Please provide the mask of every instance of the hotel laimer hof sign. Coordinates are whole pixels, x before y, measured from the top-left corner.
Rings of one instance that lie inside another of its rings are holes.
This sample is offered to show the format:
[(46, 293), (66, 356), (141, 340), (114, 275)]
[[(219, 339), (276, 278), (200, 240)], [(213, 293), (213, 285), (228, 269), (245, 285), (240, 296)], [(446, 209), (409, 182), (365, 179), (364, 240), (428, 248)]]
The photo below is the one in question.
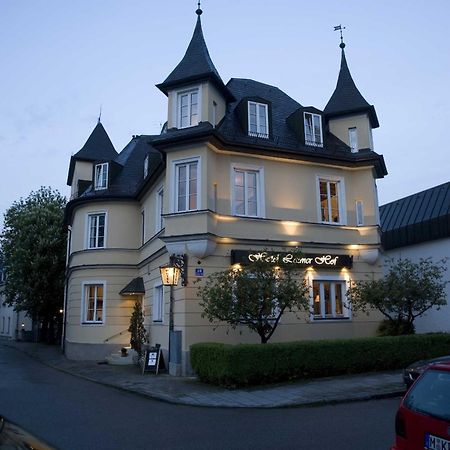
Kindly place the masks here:
[(351, 255), (342, 255), (326, 253), (320, 254), (298, 253), (281, 252), (259, 251), (231, 250), (231, 263), (245, 265), (253, 262), (262, 261), (276, 265), (291, 265), (300, 268), (306, 268), (311, 267), (325, 269), (331, 269), (352, 268), (353, 258)]

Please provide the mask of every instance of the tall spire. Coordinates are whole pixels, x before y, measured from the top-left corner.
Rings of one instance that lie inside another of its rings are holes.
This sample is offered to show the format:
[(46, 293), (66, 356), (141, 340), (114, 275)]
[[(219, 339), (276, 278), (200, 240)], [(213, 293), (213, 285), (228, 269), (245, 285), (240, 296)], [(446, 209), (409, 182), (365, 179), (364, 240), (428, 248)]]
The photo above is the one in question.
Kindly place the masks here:
[(202, 80), (211, 80), (222, 93), (229, 99), (233, 98), (231, 93), (226, 87), (212, 61), (204, 39), (201, 22), (201, 16), (203, 12), (199, 3), (196, 11), (197, 17), (196, 25), (192, 37), (185, 54), (181, 61), (163, 82), (157, 85), (160, 90), (167, 95), (170, 88)]
[(347, 63), (344, 49), (346, 45), (343, 41), (342, 32), (343, 27), (339, 26), (335, 27), (335, 31), (341, 31), (341, 42), (339, 46), (341, 49), (341, 65), (336, 87), (330, 99), (324, 109), (325, 116), (331, 117), (356, 113), (361, 112), (368, 112), (372, 128), (377, 128), (379, 124), (374, 106), (369, 104), (358, 90), (349, 70)]

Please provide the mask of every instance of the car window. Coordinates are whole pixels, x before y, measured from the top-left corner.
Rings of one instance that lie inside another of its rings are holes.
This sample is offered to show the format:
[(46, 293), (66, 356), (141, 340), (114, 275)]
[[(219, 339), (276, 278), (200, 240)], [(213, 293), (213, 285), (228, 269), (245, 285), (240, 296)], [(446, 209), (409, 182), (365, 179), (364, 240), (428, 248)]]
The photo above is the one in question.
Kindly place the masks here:
[(441, 419), (446, 420), (450, 420), (450, 372), (435, 370), (430, 370), (424, 373), (422, 377), (418, 379), (406, 396), (404, 402), (404, 406), (409, 409)]

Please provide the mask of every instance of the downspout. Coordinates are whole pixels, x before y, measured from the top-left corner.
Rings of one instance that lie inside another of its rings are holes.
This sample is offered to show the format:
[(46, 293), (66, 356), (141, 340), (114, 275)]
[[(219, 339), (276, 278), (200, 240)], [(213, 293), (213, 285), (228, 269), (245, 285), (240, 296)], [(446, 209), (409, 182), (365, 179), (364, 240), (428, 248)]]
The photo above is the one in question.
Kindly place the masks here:
[(64, 292), (63, 320), (63, 325), (61, 341), (61, 345), (62, 353), (65, 354), (66, 327), (67, 323), (67, 317), (66, 310), (67, 312), (68, 292), (68, 267), (71, 248), (71, 235), (72, 229), (71, 225), (68, 225), (67, 245), (66, 248), (66, 269), (65, 273)]

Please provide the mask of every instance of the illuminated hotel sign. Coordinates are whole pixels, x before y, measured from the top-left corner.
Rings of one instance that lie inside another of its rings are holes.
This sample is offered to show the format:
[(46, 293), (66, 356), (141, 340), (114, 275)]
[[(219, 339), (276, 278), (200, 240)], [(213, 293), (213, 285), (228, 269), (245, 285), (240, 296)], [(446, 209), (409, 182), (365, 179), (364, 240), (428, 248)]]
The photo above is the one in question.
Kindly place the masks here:
[(231, 250), (231, 264), (249, 264), (253, 262), (262, 261), (276, 265), (292, 265), (301, 268), (306, 268), (310, 267), (331, 269), (336, 268), (352, 268), (353, 257), (349, 255), (341, 255), (325, 253), (320, 254), (297, 253), (258, 251)]

